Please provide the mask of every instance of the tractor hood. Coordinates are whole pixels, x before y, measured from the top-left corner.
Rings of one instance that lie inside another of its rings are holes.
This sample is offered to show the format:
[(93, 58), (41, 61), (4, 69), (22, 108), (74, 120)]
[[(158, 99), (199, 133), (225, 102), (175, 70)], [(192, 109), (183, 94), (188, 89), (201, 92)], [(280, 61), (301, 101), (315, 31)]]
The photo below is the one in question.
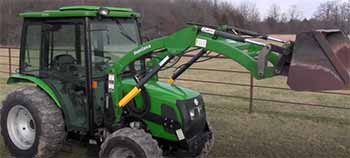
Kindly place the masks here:
[[(196, 97), (200, 95), (200, 93), (184, 87), (174, 85), (170, 85), (166, 83), (158, 81), (150, 81), (144, 86), (151, 97), (152, 98), (157, 98), (157, 100), (160, 100), (168, 102), (173, 102), (175, 105), (177, 100), (185, 100), (190, 99)], [(123, 89), (127, 91), (126, 92), (131, 89), (136, 85), (136, 82), (132, 79), (126, 79), (122, 81), (124, 86), (128, 86)]]

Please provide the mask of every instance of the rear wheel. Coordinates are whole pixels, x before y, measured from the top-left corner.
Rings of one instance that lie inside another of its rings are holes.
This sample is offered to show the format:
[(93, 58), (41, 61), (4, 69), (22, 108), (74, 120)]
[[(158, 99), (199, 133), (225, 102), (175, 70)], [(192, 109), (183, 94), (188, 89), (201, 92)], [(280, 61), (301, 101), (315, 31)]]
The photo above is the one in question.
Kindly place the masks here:
[(142, 130), (136, 129), (127, 128), (123, 128), (115, 132), (109, 136), (107, 138), (101, 146), (101, 149), (99, 155), (100, 158), (158, 158), (162, 157), (162, 152), (158, 145), (157, 141), (153, 139), (151, 135)]
[(0, 115), (1, 131), (5, 144), (13, 156), (21, 158), (22, 157), (30, 157), (43, 158), (52, 157), (57, 151), (61, 149), (65, 136), (65, 129), (64, 122), (61, 110), (57, 108), (55, 104), (46, 93), (35, 87), (29, 87), (16, 90), (7, 96), (3, 103)]

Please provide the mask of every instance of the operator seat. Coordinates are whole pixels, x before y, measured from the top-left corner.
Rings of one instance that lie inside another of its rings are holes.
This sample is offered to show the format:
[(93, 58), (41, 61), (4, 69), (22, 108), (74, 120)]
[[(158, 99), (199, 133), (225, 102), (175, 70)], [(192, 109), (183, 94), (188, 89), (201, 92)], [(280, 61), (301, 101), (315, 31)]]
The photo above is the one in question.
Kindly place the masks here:
[[(72, 85), (72, 84), (76, 86), (76, 85), (81, 86), (81, 77), (77, 67), (78, 65), (77, 61), (72, 55), (66, 54), (61, 54), (63, 55), (58, 55), (54, 57), (52, 64), (52, 68), (53, 72), (51, 75), (52, 77), (61, 81), (68, 85)], [(68, 86), (68, 87), (72, 88), (69, 86)]]
[(52, 64), (54, 69), (57, 71), (62, 72), (68, 72), (70, 71), (70, 67), (75, 64), (76, 64), (76, 60), (75, 59), (72, 55), (66, 54), (61, 54), (63, 55), (58, 55), (54, 57), (53, 64)]

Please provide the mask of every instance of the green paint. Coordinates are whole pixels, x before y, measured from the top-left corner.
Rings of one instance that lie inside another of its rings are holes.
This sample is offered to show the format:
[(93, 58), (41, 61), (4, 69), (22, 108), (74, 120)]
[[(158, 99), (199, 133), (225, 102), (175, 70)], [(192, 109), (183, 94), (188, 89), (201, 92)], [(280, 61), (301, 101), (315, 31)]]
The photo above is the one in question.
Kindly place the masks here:
[[(178, 109), (176, 105), (176, 100), (187, 100), (196, 97), (200, 95), (200, 93), (183, 87), (174, 85), (175, 86), (169, 86), (171, 85), (158, 81), (151, 81), (144, 85), (150, 97), (151, 103), (151, 107), (150, 111), (155, 114), (162, 115), (161, 109), (161, 105), (166, 105), (172, 108), (176, 112), (177, 116), (177, 120), (182, 124), (182, 113)], [(173, 134), (166, 131), (165, 130), (162, 125), (152, 122), (144, 120), (151, 132), (153, 136), (173, 141), (177, 141), (177, 137)], [(122, 88), (118, 87), (125, 92), (130, 91), (136, 84), (133, 79), (126, 79), (122, 81)], [(135, 100), (139, 100), (141, 97), (140, 95), (135, 98)], [(118, 106), (117, 108), (118, 111), (121, 110)]]
[[(77, 10), (95, 11), (99, 10), (102, 7), (96, 6), (86, 6), (82, 5), (84, 6), (67, 6), (59, 8), (60, 11)], [(132, 12), (134, 11), (130, 8), (124, 8), (108, 7), (104, 7), (102, 8), (106, 8), (110, 11), (123, 12)]]
[[(183, 29), (169, 36), (150, 41), (136, 48), (120, 59), (113, 65), (110, 71), (116, 74), (115, 92), (113, 94), (114, 103), (118, 103), (121, 98), (133, 88), (137, 84), (131, 79), (122, 79), (121, 75), (125, 68), (133, 62), (138, 60), (142, 57), (151, 54), (155, 51), (163, 50), (155, 56), (152, 60), (147, 63), (148, 67), (152, 67), (153, 65), (157, 64), (165, 57), (169, 55), (177, 55), (182, 56), (190, 48), (194, 48), (199, 47), (195, 44), (197, 39), (201, 39), (206, 40), (206, 48), (208, 51), (212, 51), (222, 55), (238, 63), (244, 67), (257, 79), (262, 79), (275, 76), (274, 72), (274, 68), (278, 63), (280, 57), (276, 52), (271, 52), (268, 56), (268, 61), (273, 65), (267, 67), (265, 71), (265, 76), (259, 76), (258, 71), (258, 62), (256, 58), (259, 54), (262, 48), (262, 47), (250, 44), (242, 43), (221, 38), (215, 38), (208, 34), (200, 33), (198, 27), (192, 26)], [(176, 100), (186, 100), (200, 95), (199, 93), (185, 88), (175, 86), (171, 86), (165, 83), (159, 82), (156, 75), (152, 80), (148, 82), (145, 86), (151, 98), (151, 112), (157, 114), (161, 115), (161, 105), (168, 105), (176, 111), (179, 121), (181, 121), (181, 114), (176, 106)], [(176, 136), (170, 133), (166, 132), (162, 126), (145, 120), (145, 121), (153, 136), (162, 138), (168, 140), (175, 141), (177, 140)], [(117, 120), (120, 120), (121, 114), (121, 109), (117, 108)], [(140, 95), (135, 98), (137, 104), (142, 104), (142, 99), (140, 102)]]
[[(167, 51), (162, 55), (178, 55), (182, 54), (194, 44), (195, 39), (197, 36), (197, 27), (192, 26), (194, 27), (189, 27), (181, 30), (177, 32), (170, 36), (157, 39), (147, 42), (140, 46), (136, 48), (119, 60), (113, 65), (113, 71), (117, 73), (117, 74), (121, 74), (126, 67), (133, 62), (148, 54), (152, 54), (153, 52), (154, 51), (165, 48)], [(163, 58), (161, 57), (157, 57), (161, 59)]]
[(262, 47), (250, 44), (247, 44), (225, 39), (221, 38), (216, 38), (208, 34), (200, 33), (199, 28), (195, 26), (191, 26), (181, 30), (169, 36), (153, 40), (146, 43), (136, 48), (125, 56), (116, 62), (113, 67), (113, 71), (117, 74), (121, 74), (128, 65), (139, 59), (144, 56), (151, 54), (155, 51), (161, 49), (167, 50), (160, 54), (156, 57), (158, 61), (168, 55), (177, 55), (181, 56), (190, 48), (197, 47), (195, 41), (198, 39), (202, 39), (207, 41), (206, 48), (207, 50), (215, 52), (224, 56), (238, 63), (248, 70), (256, 79), (260, 79), (269, 78), (275, 76), (274, 72), (274, 68), (277, 64), (279, 60), (280, 56), (276, 53), (272, 52), (269, 54), (268, 59), (272, 66), (268, 66), (265, 70), (265, 76), (260, 76), (258, 73), (258, 62), (256, 58), (259, 54), (262, 48)]
[[(238, 63), (249, 71), (255, 78), (259, 80), (260, 79), (267, 78), (275, 76), (274, 73), (274, 66), (267, 67), (265, 71), (265, 75), (266, 76), (262, 77), (258, 74), (258, 62), (256, 58), (255, 58), (258, 54), (258, 52), (245, 52), (237, 47), (236, 44), (233, 44), (229, 43), (222, 39), (214, 39), (210, 37), (200, 35), (196, 38), (204, 39), (207, 40), (207, 45), (206, 49), (210, 51), (216, 52), (223, 55), (228, 58)], [(273, 64), (276, 62), (272, 63)]]
[(11, 76), (10, 76), (7, 82), (8, 84), (12, 84), (22, 82), (28, 82), (33, 83), (39, 87), (51, 97), (56, 104), (57, 106), (61, 108), (61, 104), (59, 99), (58, 98), (57, 94), (53, 91), (49, 85), (41, 79), (37, 77), (27, 75), (19, 74), (15, 74)]
[[(39, 12), (28, 12), (19, 14), (21, 17), (26, 18), (59, 18), (80, 17), (94, 17), (98, 16), (98, 11), (100, 7), (94, 6), (71, 6), (67, 7), (63, 7), (58, 10), (50, 10)], [(105, 7), (109, 10), (109, 15), (108, 13), (107, 17), (120, 18), (127, 18), (140, 17), (139, 13), (135, 12), (131, 9), (127, 8), (123, 8)]]
[[(68, 131), (75, 130), (79, 130), (83, 131), (87, 129), (88, 127), (87, 121), (86, 114), (82, 113), (77, 113), (74, 104), (68, 95), (62, 91), (62, 86), (64, 85), (57, 82), (55, 81), (57, 80), (52, 80), (50, 79), (51, 84), (53, 84), (53, 88), (47, 83), (43, 80), (37, 77), (28, 75), (20, 74), (16, 74), (11, 76), (8, 80), (7, 84), (13, 84), (21, 82), (26, 82), (33, 83), (40, 88), (49, 95), (51, 99), (55, 102), (57, 106), (63, 110), (64, 118), (65, 118), (66, 126)], [(99, 86), (103, 87), (102, 85)], [(96, 108), (98, 107), (97, 105)]]
[[(173, 55), (178, 56), (184, 55), (188, 49), (200, 47), (196, 42), (198, 39), (205, 40), (205, 49), (222, 55), (238, 63), (248, 70), (257, 79), (261, 79), (275, 76), (273, 71), (281, 57), (277, 53), (271, 52), (268, 57), (270, 64), (265, 71), (265, 76), (259, 76), (258, 71), (257, 57), (261, 51), (262, 47), (250, 44), (242, 43), (218, 37), (213, 37), (212, 35), (200, 32), (199, 27), (195, 26), (190, 26), (179, 31), (169, 36), (164, 37), (147, 42), (134, 49), (114, 63), (107, 71), (98, 72), (94, 71), (93, 74), (98, 74), (98, 76), (105, 76), (107, 72), (115, 74), (114, 92), (112, 94), (113, 103), (115, 106), (115, 113), (116, 119), (114, 122), (117, 128), (120, 123), (122, 115), (122, 110), (117, 104), (121, 98), (131, 90), (136, 84), (134, 80), (130, 78), (122, 77), (123, 71), (132, 63), (147, 55), (151, 55), (156, 56), (147, 62), (147, 67), (150, 68), (159, 63), (164, 57)], [(200, 93), (189, 89), (174, 85), (173, 86), (159, 81), (156, 75), (144, 86), (150, 97), (151, 105), (150, 112), (162, 116), (162, 111), (161, 106), (165, 105), (173, 109), (180, 124), (183, 125), (182, 114), (176, 105), (177, 101), (190, 99), (199, 96)], [(63, 110), (67, 119), (67, 130), (74, 129), (78, 130), (87, 129), (86, 116), (74, 110), (75, 105), (68, 93), (61, 90), (64, 85), (59, 82), (54, 82), (49, 85), (42, 80), (36, 77), (25, 75), (14, 75), (9, 79), (8, 83), (27, 82), (32, 82), (45, 91)], [(40, 18), (44, 19), (57, 18), (86, 17), (97, 17), (100, 7), (94, 6), (70, 6), (64, 7), (57, 10), (49, 10), (41, 12), (31, 12), (19, 14), (24, 18), (32, 19), (33, 18)], [(146, 124), (152, 136), (171, 141), (177, 141), (177, 136), (166, 131), (161, 124), (143, 120)], [(103, 118), (104, 114), (103, 108), (105, 104), (104, 100), (105, 92), (104, 82), (99, 82), (94, 94), (95, 100), (95, 118)], [(136, 18), (141, 15), (128, 8), (120, 8), (106, 7), (109, 11), (107, 17), (118, 18)], [(141, 109), (144, 105), (144, 101), (141, 95), (135, 97), (136, 106)], [(103, 124), (98, 122), (97, 124)]]

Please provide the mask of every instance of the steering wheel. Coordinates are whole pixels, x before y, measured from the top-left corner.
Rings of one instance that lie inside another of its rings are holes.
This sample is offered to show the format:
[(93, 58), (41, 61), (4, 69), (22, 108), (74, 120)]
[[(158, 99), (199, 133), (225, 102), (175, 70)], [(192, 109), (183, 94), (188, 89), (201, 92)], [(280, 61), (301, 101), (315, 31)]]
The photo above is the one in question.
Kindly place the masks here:
[(107, 56), (96, 56), (101, 59), (97, 61), (99, 62), (92, 63), (96, 66), (97, 70), (102, 71), (108, 67), (110, 62), (112, 59), (111, 57)]
[(71, 69), (72, 66), (77, 64), (77, 60), (71, 55), (67, 54), (61, 54), (63, 55), (58, 55), (54, 57), (54, 59), (52, 63), (53, 67), (58, 71), (65, 72), (71, 71), (72, 67)]
[(104, 58), (104, 63), (108, 63), (113, 59), (109, 56), (101, 56), (101, 58)]

